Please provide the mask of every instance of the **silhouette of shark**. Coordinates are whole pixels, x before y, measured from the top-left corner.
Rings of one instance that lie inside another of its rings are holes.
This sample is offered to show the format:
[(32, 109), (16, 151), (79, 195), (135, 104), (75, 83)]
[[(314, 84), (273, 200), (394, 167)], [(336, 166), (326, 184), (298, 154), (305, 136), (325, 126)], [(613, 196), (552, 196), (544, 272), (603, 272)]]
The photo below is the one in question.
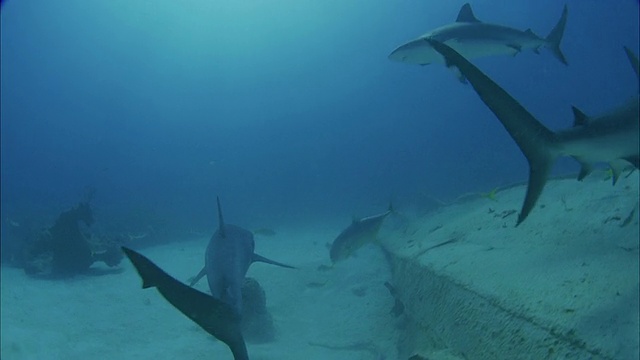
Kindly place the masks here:
[(568, 11), (565, 4), (560, 18), (555, 26), (546, 38), (542, 38), (533, 33), (531, 29), (523, 31), (506, 26), (482, 22), (476, 18), (469, 3), (465, 3), (461, 8), (455, 22), (442, 26), (427, 33), (398, 47), (389, 55), (389, 59), (401, 62), (423, 65), (434, 63), (444, 63), (443, 59), (438, 52), (426, 39), (433, 39), (449, 46), (468, 59), (496, 55), (508, 54), (515, 55), (526, 49), (531, 49), (538, 54), (540, 47), (547, 47), (559, 61), (567, 66), (567, 62), (560, 48), (560, 44), (566, 24)]
[(199, 273), (190, 283), (192, 287), (206, 274), (212, 296), (232, 306), (238, 314), (241, 314), (242, 300), (242, 294), (241, 290), (244, 283), (246, 273), (253, 262), (262, 262), (288, 268), (294, 267), (271, 260), (259, 255), (254, 252), (255, 246), (254, 236), (252, 232), (235, 225), (225, 224), (223, 217), (219, 197), (217, 199), (219, 226), (212, 236), (205, 252), (205, 265)]
[(351, 256), (354, 252), (369, 242), (375, 241), (379, 230), (384, 219), (393, 212), (393, 207), (390, 205), (387, 211), (383, 213), (359, 219), (354, 219), (351, 224), (340, 233), (333, 242), (330, 249), (330, 257), (333, 264), (346, 259)]
[[(529, 162), (529, 180), (525, 199), (516, 226), (524, 221), (535, 205), (545, 185), (552, 166), (556, 159), (562, 156), (571, 156), (581, 164), (581, 170), (577, 180), (581, 180), (591, 172), (593, 163), (604, 162), (609, 164), (613, 174), (614, 184), (623, 170), (630, 165), (637, 169), (640, 165), (639, 104), (637, 97), (604, 115), (590, 118), (574, 107), (574, 126), (568, 129), (554, 132), (546, 127), (532, 115), (515, 99), (480, 70), (452, 48), (434, 39), (425, 39), (431, 46), (445, 57), (447, 66), (455, 66), (470, 83), (483, 101), (496, 116), (517, 144)], [(638, 59), (627, 49), (626, 52), (637, 76), (638, 68)]]
[(169, 275), (146, 257), (131, 249), (122, 246), (123, 251), (133, 264), (143, 281), (142, 288), (156, 287), (162, 296), (177, 309), (201, 327), (207, 332), (227, 345), (231, 351), (235, 360), (249, 360), (248, 354), (240, 326), (240, 318), (230, 305), (211, 296), (182, 283)]

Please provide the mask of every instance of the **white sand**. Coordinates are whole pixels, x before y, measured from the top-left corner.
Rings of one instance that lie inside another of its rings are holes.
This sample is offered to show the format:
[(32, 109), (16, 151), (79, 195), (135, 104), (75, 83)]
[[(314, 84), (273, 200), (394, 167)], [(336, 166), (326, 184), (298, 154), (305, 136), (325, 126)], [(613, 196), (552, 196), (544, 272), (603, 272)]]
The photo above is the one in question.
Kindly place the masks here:
[[(419, 322), (434, 323), (446, 333), (452, 327), (451, 314), (460, 313), (466, 324), (462, 329), (452, 330), (457, 336), (439, 335), (444, 339), (440, 344), (470, 354), (471, 358), (487, 358), (485, 350), (494, 345), (487, 345), (487, 328), (491, 330), (494, 343), (504, 342), (506, 347), (495, 346), (490, 351), (511, 359), (539, 359), (541, 354), (525, 353), (516, 346), (521, 337), (515, 335), (524, 325), (533, 330), (523, 335), (528, 343), (532, 338), (541, 340), (525, 344), (536, 347), (546, 356), (548, 351), (557, 351), (559, 347), (553, 344), (554, 339), (574, 345), (567, 346), (585, 354), (602, 354), (603, 359), (637, 359), (639, 348), (639, 283), (638, 171), (622, 178), (614, 188), (601, 172), (593, 174), (582, 182), (571, 179), (554, 180), (549, 182), (532, 213), (519, 227), (513, 227), (524, 196), (524, 187), (520, 186), (497, 192), (496, 201), (480, 198), (444, 208), (417, 221), (402, 234), (395, 233), (385, 241), (386, 247), (413, 266), (422, 268), (423, 279), (396, 279), (404, 289), (403, 297)], [(504, 313), (507, 320), (492, 318), (492, 312), (476, 310), (487, 303)], [(432, 295), (425, 303), (412, 303), (413, 293), (428, 292)], [(465, 299), (452, 299), (440, 293), (449, 291), (464, 294)], [(445, 280), (435, 282), (423, 277), (437, 277)], [(450, 315), (434, 314), (433, 308)], [(628, 224), (622, 225), (635, 208)], [(455, 242), (429, 249), (450, 240)], [(439, 293), (430, 291), (442, 285)]]
[[(626, 357), (638, 352), (638, 213), (626, 227), (619, 226), (638, 202), (638, 171), (630, 177), (621, 179), (615, 188), (596, 173), (580, 183), (572, 179), (551, 181), (528, 219), (519, 228), (514, 228), (516, 213), (501, 219), (504, 211), (519, 210), (524, 194), (523, 186), (498, 192), (497, 201), (479, 199), (447, 207), (418, 219), (406, 228), (388, 221), (383, 232), (385, 247), (434, 273), (442, 275), (541, 326), (553, 327), (585, 341), (588, 347)], [(121, 273), (99, 276), (80, 276), (66, 281), (52, 281), (29, 278), (20, 269), (2, 268), (1, 294), (2, 308), (1, 357), (7, 360), (36, 359), (232, 359), (229, 350), (173, 308), (153, 289), (142, 290), (140, 279), (130, 263), (124, 259)], [(394, 302), (383, 283), (391, 278), (387, 263), (378, 247), (366, 246), (357, 255), (327, 271), (319, 271), (317, 266), (330, 263), (326, 246), (349, 221), (343, 224), (317, 224), (313, 227), (283, 229), (274, 237), (257, 237), (257, 253), (300, 268), (291, 270), (260, 263), (252, 265), (248, 275), (257, 278), (267, 293), (268, 307), (276, 322), (277, 340), (267, 344), (248, 344), (251, 360), (283, 359), (397, 360), (398, 320), (390, 312)], [(183, 281), (200, 271), (207, 238), (144, 249), (140, 251), (175, 277)], [(310, 345), (316, 343), (338, 346), (367, 342), (374, 345), (380, 352), (333, 350)], [(446, 350), (434, 348), (430, 354), (435, 359), (447, 358)], [(454, 243), (426, 251), (428, 247), (455, 238)], [(442, 338), (439, 343), (458, 346), (457, 342)], [(201, 281), (197, 288), (206, 291), (206, 281)], [(448, 324), (425, 324), (444, 328)], [(403, 297), (411, 296), (405, 288)], [(433, 297), (447, 295), (431, 293)]]
[[(225, 344), (215, 340), (166, 302), (155, 289), (141, 289), (141, 280), (128, 260), (123, 259), (121, 273), (99, 276), (79, 276), (71, 280), (57, 281), (32, 279), (19, 269), (2, 267), (1, 357), (6, 360), (37, 359), (233, 359)], [(361, 342), (371, 342), (378, 346), (382, 354), (394, 359), (395, 344), (394, 317), (389, 314), (394, 302), (383, 284), (389, 277), (389, 269), (379, 250), (371, 246), (362, 250), (358, 257), (337, 266), (332, 271), (317, 271), (318, 265), (330, 263), (325, 243), (333, 239), (340, 229), (331, 229), (324, 232), (290, 232), (267, 238), (257, 237), (257, 253), (296, 266), (297, 271), (259, 263), (253, 264), (248, 275), (257, 279), (266, 291), (268, 306), (276, 325), (277, 337), (275, 342), (259, 345), (247, 344), (251, 359), (375, 359), (368, 351), (339, 351), (308, 345), (312, 342), (338, 346)], [(145, 249), (140, 251), (175, 277), (184, 281), (198, 272), (203, 263), (203, 254), (208, 238)], [(364, 289), (365, 295), (361, 297), (352, 293), (355, 288)], [(196, 287), (206, 292), (206, 281), (201, 281)]]

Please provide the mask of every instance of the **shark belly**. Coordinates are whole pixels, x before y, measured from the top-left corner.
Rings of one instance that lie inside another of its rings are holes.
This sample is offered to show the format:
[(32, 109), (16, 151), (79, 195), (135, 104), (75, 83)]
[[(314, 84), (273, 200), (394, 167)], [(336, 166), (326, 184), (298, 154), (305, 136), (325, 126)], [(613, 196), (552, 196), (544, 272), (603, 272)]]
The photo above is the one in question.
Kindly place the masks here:
[(637, 149), (640, 145), (638, 138), (638, 131), (634, 132), (613, 134), (586, 142), (582, 139), (574, 140), (569, 140), (562, 144), (562, 154), (572, 156), (586, 163), (607, 163), (613, 160), (620, 159), (624, 159), (634, 154), (633, 149)]
[(446, 44), (468, 59), (501, 55), (515, 55), (525, 49), (536, 49), (547, 44), (544, 40), (533, 35), (511, 28), (495, 25), (480, 23), (465, 23), (461, 24), (456, 23), (451, 25), (444, 26), (422, 36), (399, 47), (390, 54), (389, 59), (397, 61), (416, 64), (445, 63), (444, 57), (435, 50), (427, 40), (432, 39)]

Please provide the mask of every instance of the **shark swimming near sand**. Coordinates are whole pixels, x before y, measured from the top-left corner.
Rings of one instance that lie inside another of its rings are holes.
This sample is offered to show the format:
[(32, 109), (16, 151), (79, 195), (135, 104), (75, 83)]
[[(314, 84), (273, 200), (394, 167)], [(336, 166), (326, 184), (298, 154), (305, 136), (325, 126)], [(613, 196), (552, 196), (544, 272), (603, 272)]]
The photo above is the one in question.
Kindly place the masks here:
[[(448, 66), (455, 66), (470, 83), (483, 101), (496, 116), (517, 144), (529, 162), (529, 179), (525, 199), (516, 226), (525, 220), (535, 205), (545, 185), (552, 166), (557, 158), (564, 156), (571, 156), (581, 164), (581, 170), (578, 176), (579, 181), (590, 173), (594, 163), (607, 163), (612, 171), (614, 184), (623, 170), (630, 165), (637, 169), (640, 165), (639, 114), (638, 96), (607, 113), (596, 117), (588, 117), (581, 111), (574, 107), (574, 127), (553, 133), (525, 109), (519, 102), (459, 53), (447, 45), (434, 39), (425, 39), (433, 48), (444, 56)], [(637, 76), (638, 60), (629, 49), (625, 49)]]
[(330, 252), (330, 258), (334, 264), (349, 257), (357, 250), (369, 242), (375, 241), (383, 220), (394, 211), (391, 204), (388, 210), (383, 213), (359, 219), (354, 219), (352, 223), (338, 235), (331, 245)]
[(123, 251), (133, 264), (143, 281), (142, 288), (156, 287), (162, 296), (177, 309), (197, 324), (207, 332), (227, 345), (231, 351), (235, 360), (249, 360), (247, 349), (241, 332), (240, 317), (230, 305), (224, 302), (184, 284), (172, 277), (146, 257), (137, 252), (122, 246)]
[(425, 65), (433, 63), (444, 63), (444, 59), (430, 44), (426, 39), (432, 39), (444, 43), (468, 59), (496, 55), (515, 55), (526, 49), (531, 49), (538, 54), (540, 48), (544, 47), (550, 50), (559, 61), (567, 66), (567, 61), (560, 48), (560, 44), (564, 31), (567, 19), (567, 9), (566, 4), (558, 22), (546, 38), (541, 38), (528, 29), (524, 31), (505, 26), (482, 22), (475, 17), (470, 4), (466, 3), (462, 7), (455, 22), (435, 29), (398, 47), (389, 55), (389, 59), (396, 61), (414, 64)]
[(231, 306), (237, 313), (241, 315), (242, 299), (241, 290), (244, 283), (245, 276), (252, 262), (262, 262), (287, 268), (294, 268), (294, 267), (268, 259), (255, 253), (255, 245), (254, 236), (252, 232), (235, 225), (225, 224), (223, 217), (219, 198), (217, 198), (218, 215), (219, 225), (210, 240), (205, 253), (205, 265), (196, 277), (189, 283), (192, 287), (206, 274), (211, 293), (213, 297), (222, 301)]

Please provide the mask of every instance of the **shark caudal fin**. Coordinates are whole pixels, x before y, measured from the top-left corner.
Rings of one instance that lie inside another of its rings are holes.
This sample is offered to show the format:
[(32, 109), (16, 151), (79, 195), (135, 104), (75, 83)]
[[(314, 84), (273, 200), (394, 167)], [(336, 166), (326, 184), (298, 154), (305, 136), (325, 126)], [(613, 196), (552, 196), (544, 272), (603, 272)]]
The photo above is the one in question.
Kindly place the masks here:
[(245, 343), (241, 332), (240, 317), (229, 305), (209, 295), (192, 288), (172, 277), (146, 257), (126, 247), (122, 247), (123, 251), (133, 264), (143, 281), (143, 288), (156, 287), (162, 296), (173, 306), (207, 332), (227, 345), (231, 351), (235, 360), (249, 360)]
[(529, 162), (529, 181), (525, 200), (518, 218), (517, 225), (523, 222), (533, 208), (545, 185), (551, 168), (556, 158), (559, 154), (556, 148), (556, 135), (537, 120), (515, 99), (486, 75), (457, 52), (445, 44), (432, 39), (427, 39), (433, 48), (445, 57), (447, 65), (457, 67), (473, 87), (483, 101), (496, 116), (517, 144)]
[(164, 272), (156, 265), (148, 259), (140, 254), (126, 247), (122, 247), (121, 249), (130, 260), (133, 264), (140, 276), (143, 282), (142, 287), (144, 289), (152, 287), (158, 287), (162, 279), (162, 275)]
[(566, 24), (568, 12), (567, 6), (565, 5), (561, 16), (559, 20), (549, 34), (545, 39), (548, 48), (559, 61), (566, 65), (569, 65), (564, 55), (561, 50), (560, 45), (564, 32)]

